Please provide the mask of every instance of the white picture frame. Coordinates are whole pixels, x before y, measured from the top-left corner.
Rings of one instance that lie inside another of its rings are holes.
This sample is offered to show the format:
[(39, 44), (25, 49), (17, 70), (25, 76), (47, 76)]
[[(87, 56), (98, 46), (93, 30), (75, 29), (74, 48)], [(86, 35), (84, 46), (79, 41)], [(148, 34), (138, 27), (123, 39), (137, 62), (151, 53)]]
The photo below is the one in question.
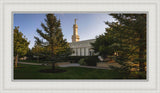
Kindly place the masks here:
[[(90, 93), (97, 92), (118, 93), (140, 92), (144, 93), (148, 92), (153, 93), (160, 93), (160, 60), (159, 56), (160, 50), (160, 26), (159, 28), (160, 22), (160, 1), (158, 0), (101, 0), (58, 0), (19, 0), (0, 0), (0, 42), (0, 56), (0, 93), (8, 93), (27, 92), (32, 93), (37, 92), (41, 93), (43, 92), (47, 93), (52, 92), (71, 93), (76, 92), (80, 92), (84, 93), (85, 92)], [(12, 42), (13, 20), (12, 16), (13, 12), (37, 13), (59, 12), (65, 12), (69, 13), (76, 12), (85, 12), (83, 13), (92, 12), (105, 12), (109, 12), (120, 13), (118, 12), (129, 13), (142, 13), (144, 12), (148, 14), (148, 23), (147, 27), (148, 31), (147, 36), (148, 47), (147, 54), (147, 80), (143, 81), (139, 80), (46, 80), (14, 81), (12, 79), (13, 72), (12, 63)]]

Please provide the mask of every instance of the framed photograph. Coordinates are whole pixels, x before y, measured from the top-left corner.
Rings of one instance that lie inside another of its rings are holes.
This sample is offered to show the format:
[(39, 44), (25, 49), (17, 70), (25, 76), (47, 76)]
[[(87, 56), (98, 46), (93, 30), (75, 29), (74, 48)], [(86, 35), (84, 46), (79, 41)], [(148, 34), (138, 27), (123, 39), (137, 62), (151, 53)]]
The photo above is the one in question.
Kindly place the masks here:
[(61, 0), (57, 1), (43, 0), (38, 1), (34, 0), (24, 1), (26, 0), (1, 0), (0, 5), (1, 12), (0, 33), (1, 40), (0, 67), (0, 92), (4, 93), (7, 92), (67, 92), (100, 92), (115, 93), (124, 92), (128, 93), (133, 92), (143, 92), (160, 93), (160, 81), (159, 46), (160, 38), (159, 40), (160, 10), (160, 1), (152, 0), (131, 1), (119, 0), (71, 0), (67, 1)]

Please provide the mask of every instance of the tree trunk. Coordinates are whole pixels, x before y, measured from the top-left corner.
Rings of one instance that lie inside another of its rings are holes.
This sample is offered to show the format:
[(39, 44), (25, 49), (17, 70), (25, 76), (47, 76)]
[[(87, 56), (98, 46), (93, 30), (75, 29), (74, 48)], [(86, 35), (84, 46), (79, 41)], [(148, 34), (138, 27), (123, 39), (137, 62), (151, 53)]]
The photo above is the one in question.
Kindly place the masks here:
[(16, 56), (15, 63), (15, 67), (17, 67), (18, 59), (18, 53)]
[[(52, 55), (51, 53), (52, 57), (51, 56), (52, 60), (53, 61), (55, 61), (54, 56), (54, 51), (53, 53), (54, 49), (52, 48), (54, 48), (52, 44), (51, 47)], [(52, 70), (55, 71), (55, 62), (53, 62), (52, 63)]]

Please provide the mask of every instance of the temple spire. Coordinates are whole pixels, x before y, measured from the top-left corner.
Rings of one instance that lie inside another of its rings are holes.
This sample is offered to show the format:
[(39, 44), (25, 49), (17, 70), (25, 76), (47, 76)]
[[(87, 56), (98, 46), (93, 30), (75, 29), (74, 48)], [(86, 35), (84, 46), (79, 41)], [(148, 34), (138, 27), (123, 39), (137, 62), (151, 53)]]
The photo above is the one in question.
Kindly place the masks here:
[(75, 18), (74, 20), (75, 24), (73, 25), (73, 29), (72, 42), (75, 42), (79, 41), (78, 29), (78, 25), (76, 23), (77, 19)]

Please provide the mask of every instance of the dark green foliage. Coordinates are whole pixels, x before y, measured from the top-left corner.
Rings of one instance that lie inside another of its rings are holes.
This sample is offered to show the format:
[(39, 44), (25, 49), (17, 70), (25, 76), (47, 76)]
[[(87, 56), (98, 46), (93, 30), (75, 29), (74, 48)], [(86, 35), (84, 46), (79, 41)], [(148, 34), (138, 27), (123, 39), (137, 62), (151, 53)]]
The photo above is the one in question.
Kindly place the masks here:
[(133, 78), (146, 79), (146, 72), (131, 72), (128, 76), (128, 78)]
[(111, 14), (113, 17), (117, 19), (120, 24), (121, 26), (122, 24), (123, 31), (120, 32), (124, 33), (122, 32), (126, 33), (125, 35), (121, 35), (122, 37), (122, 46), (127, 46), (121, 49), (124, 49), (120, 52), (124, 53), (121, 55), (124, 56), (124, 55), (130, 60), (135, 61), (135, 60), (139, 62), (140, 67), (140, 71), (145, 71), (146, 54), (146, 26), (147, 28), (146, 23), (146, 14)]
[(93, 43), (90, 44), (94, 47), (93, 48), (95, 53), (100, 53), (98, 54), (104, 57), (107, 55), (111, 55), (113, 52), (111, 49), (110, 45), (111, 45), (113, 41), (111, 41), (113, 40), (105, 35), (107, 34), (104, 34), (100, 35), (96, 37), (96, 41)]
[(33, 57), (33, 53), (31, 49), (30, 48), (27, 52), (26, 57), (27, 55), (27, 60), (33, 60), (34, 58)]
[[(63, 38), (63, 33), (62, 33), (60, 20), (57, 20), (56, 16), (53, 14), (47, 14), (46, 17), (45, 21), (46, 23), (47, 24), (41, 23), (41, 25), (43, 29), (43, 31), (38, 29), (37, 28), (37, 32), (42, 38), (42, 40), (37, 37), (35, 37), (36, 41), (36, 45), (43, 48), (42, 50), (43, 50), (42, 54), (48, 55), (49, 57), (54, 58), (58, 56), (67, 56), (71, 54), (71, 49), (70, 51), (69, 44), (68, 45), (67, 40)], [(43, 41), (44, 38), (44, 41), (47, 41), (45, 42), (43, 42)]]
[[(42, 23), (41, 24), (41, 25), (43, 29), (43, 31), (38, 29), (37, 28), (37, 33), (39, 34), (42, 39), (42, 40), (37, 37), (35, 37), (36, 41), (35, 47), (32, 49), (35, 50), (39, 57), (40, 56), (45, 56), (45, 57), (53, 62), (53, 69), (54, 67), (54, 63), (60, 59), (62, 59), (70, 55), (71, 54), (71, 50), (69, 46), (69, 44), (66, 39), (63, 38), (63, 33), (62, 33), (60, 20), (57, 20), (56, 16), (53, 14), (47, 14), (46, 16), (45, 23), (46, 24)], [(42, 41), (44, 40), (45, 42)], [(40, 54), (42, 55), (39, 55)]]
[(83, 58), (86, 58), (88, 56), (68, 56), (67, 59), (68, 60), (72, 63), (78, 63), (79, 60)]
[(97, 56), (89, 56), (85, 58), (86, 65), (89, 66), (96, 66), (97, 62), (101, 62), (100, 61)]
[(135, 62), (135, 63), (139, 62), (140, 66), (140, 71), (145, 71), (146, 53), (146, 14), (109, 14), (118, 21), (116, 22), (106, 22), (104, 23), (110, 27), (106, 28), (106, 33), (97, 37), (96, 40), (96, 42), (92, 44), (94, 50), (104, 57), (109, 56), (113, 56), (112, 58), (117, 62), (121, 64), (122, 65), (126, 66), (125, 63), (128, 62)]
[(122, 74), (128, 74), (129, 75), (131, 71), (130, 72), (131, 66), (129, 64), (123, 63), (123, 66), (121, 63), (121, 67), (109, 66), (111, 70), (116, 71)]
[(85, 61), (88, 67), (89, 66), (96, 66), (97, 64), (98, 61), (99, 63), (99, 59), (97, 57), (91, 56), (86, 58), (85, 57)]
[[(72, 63), (78, 63), (80, 59), (83, 59), (84, 58), (86, 62), (86, 59), (93, 58), (94, 59), (98, 59), (99, 61), (98, 56), (69, 56), (65, 59), (71, 62)], [(93, 61), (93, 63), (94, 63), (94, 62)]]
[(81, 65), (86, 65), (85, 58), (83, 58), (79, 60), (78, 63)]

